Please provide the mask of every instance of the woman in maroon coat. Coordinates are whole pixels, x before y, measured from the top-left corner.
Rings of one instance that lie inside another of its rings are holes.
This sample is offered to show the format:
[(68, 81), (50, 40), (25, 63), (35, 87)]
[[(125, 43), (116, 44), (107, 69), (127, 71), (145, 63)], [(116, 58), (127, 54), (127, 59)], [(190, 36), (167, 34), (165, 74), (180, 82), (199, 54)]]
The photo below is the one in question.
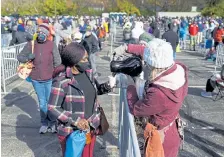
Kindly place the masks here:
[(173, 53), (172, 46), (168, 43), (160, 39), (153, 39), (148, 46), (144, 51), (143, 57), (145, 62), (150, 67), (150, 71), (149, 77), (145, 84), (143, 95), (143, 99), (140, 100), (138, 94), (137, 96), (136, 87), (132, 85), (128, 86), (127, 93), (127, 97), (130, 111), (135, 117), (142, 118), (147, 118), (147, 121), (157, 127), (158, 131), (164, 135), (164, 139), (161, 138), (164, 151), (165, 157), (177, 157), (179, 148), (180, 146), (181, 140), (176, 123), (176, 121), (179, 117), (179, 111), (181, 107), (185, 97), (187, 94), (188, 85), (187, 70), (183, 64), (173, 62)]

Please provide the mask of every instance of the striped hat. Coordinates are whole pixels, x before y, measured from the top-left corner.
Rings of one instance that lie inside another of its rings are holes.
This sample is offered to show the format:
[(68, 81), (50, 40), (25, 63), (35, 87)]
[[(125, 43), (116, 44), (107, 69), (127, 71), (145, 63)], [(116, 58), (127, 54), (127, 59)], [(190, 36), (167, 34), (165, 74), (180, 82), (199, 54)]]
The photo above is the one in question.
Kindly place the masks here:
[(43, 24), (39, 25), (39, 31), (45, 33), (48, 37), (50, 33), (49, 26), (49, 25), (45, 23), (41, 23)]

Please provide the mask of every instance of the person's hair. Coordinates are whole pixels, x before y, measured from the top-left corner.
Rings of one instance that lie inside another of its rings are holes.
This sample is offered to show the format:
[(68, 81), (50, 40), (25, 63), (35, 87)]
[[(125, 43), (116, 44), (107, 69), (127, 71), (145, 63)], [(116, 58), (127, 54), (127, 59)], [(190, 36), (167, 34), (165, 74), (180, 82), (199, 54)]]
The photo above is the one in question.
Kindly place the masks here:
[(84, 55), (85, 51), (85, 48), (81, 45), (77, 43), (73, 42), (72, 43), (66, 46), (61, 53), (62, 64), (69, 67), (73, 67), (74, 66), (78, 63), (77, 58), (77, 54), (83, 53)]
[(170, 67), (164, 68), (156, 68), (149, 65), (147, 65), (150, 71), (148, 79), (150, 81), (152, 81), (165, 71)]

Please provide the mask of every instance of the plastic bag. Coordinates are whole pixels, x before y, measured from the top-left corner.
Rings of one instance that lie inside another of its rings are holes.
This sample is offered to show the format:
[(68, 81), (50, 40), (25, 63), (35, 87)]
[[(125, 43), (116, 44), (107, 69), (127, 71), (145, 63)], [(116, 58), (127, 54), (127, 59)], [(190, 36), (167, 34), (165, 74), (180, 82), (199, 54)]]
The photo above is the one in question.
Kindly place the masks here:
[(82, 155), (83, 150), (86, 143), (86, 135), (83, 131), (77, 130), (75, 131), (69, 135), (68, 139), (66, 140), (66, 144), (65, 157), (81, 157)]
[(138, 97), (140, 100), (143, 99), (143, 96), (145, 84), (146, 80), (144, 80), (140, 78), (136, 78), (136, 89), (138, 96)]

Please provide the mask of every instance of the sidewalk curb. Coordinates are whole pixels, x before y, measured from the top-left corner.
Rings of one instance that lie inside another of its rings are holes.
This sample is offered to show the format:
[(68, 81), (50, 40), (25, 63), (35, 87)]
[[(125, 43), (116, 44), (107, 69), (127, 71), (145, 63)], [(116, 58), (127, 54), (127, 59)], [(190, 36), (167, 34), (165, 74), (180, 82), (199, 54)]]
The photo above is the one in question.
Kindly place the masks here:
[[(13, 99), (7, 103), (7, 105), (11, 105), (14, 101), (21, 99), (22, 99), (33, 94), (34, 93), (34, 89), (33, 89), (25, 95), (20, 96)], [(2, 111), (6, 108), (6, 104), (1, 104), (1, 111)]]

